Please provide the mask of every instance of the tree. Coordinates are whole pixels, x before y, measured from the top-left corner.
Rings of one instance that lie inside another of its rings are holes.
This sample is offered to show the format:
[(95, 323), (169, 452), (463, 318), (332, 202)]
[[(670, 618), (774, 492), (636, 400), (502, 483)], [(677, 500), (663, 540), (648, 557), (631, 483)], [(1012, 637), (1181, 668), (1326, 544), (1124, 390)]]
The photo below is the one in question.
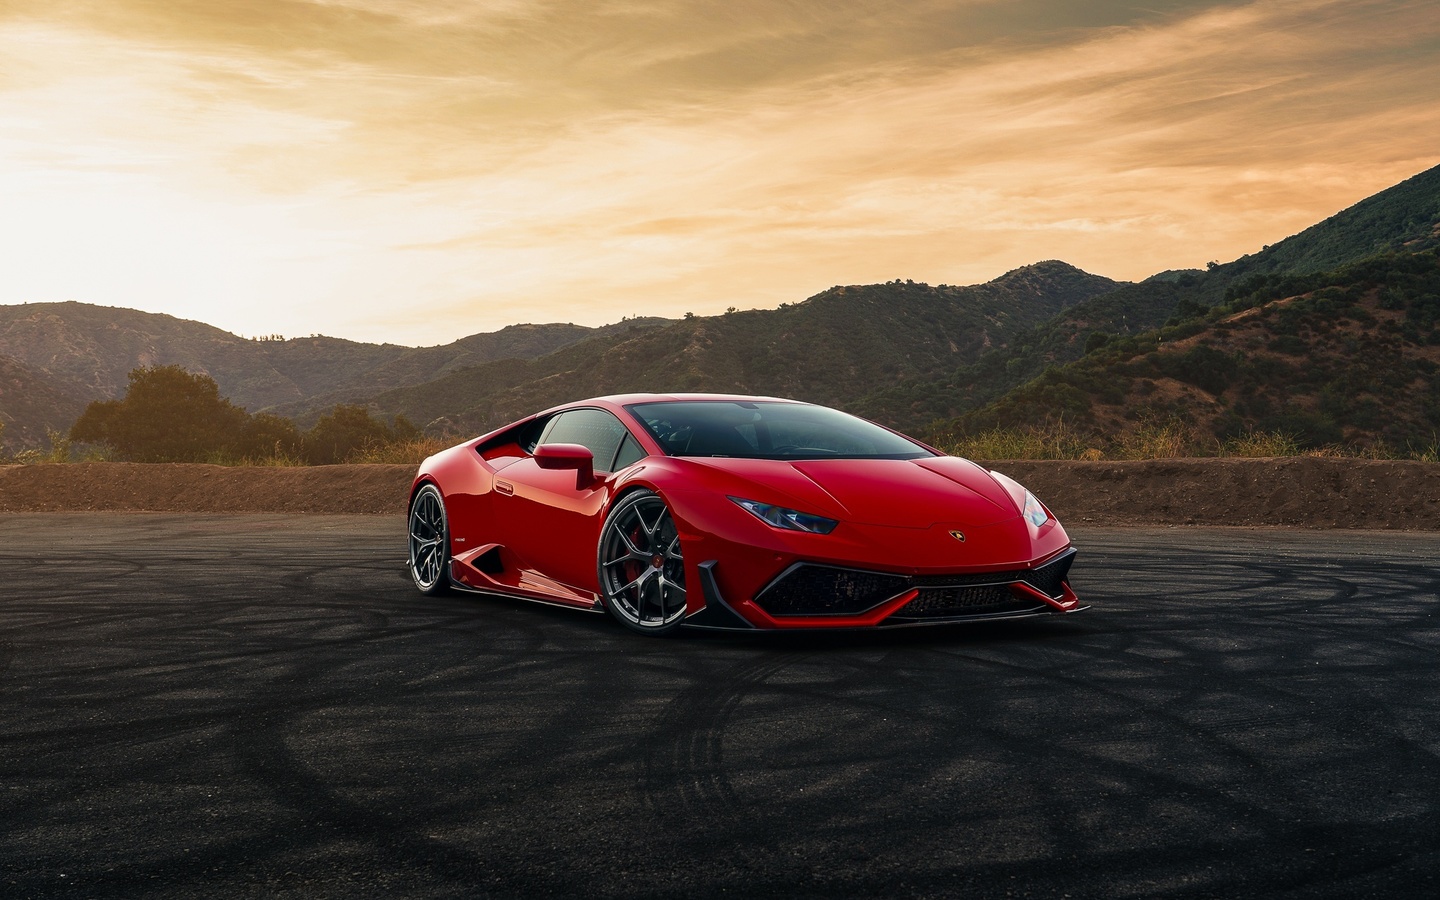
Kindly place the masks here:
[(92, 402), (72, 427), (68, 439), (77, 442), (107, 444), (122, 458), (143, 462), (184, 462), (279, 458), (322, 464), (343, 462), (365, 449), (418, 440), (422, 432), (401, 415), (388, 424), (373, 417), (363, 405), (337, 405), (302, 436), (292, 420), (269, 413), (250, 414), (220, 396), (218, 386), (209, 376), (192, 374), (177, 366), (159, 366), (133, 370), (123, 399)]
[(174, 365), (134, 369), (129, 375), (126, 395), (122, 400), (92, 402), (72, 428), (69, 437), (76, 441), (108, 444), (128, 459), (144, 462), (200, 461), (234, 447), (248, 415), (219, 395), (218, 385), (208, 375), (194, 374)]
[(69, 435), (71, 440), (84, 443), (110, 443), (110, 432), (111, 424), (120, 414), (121, 400), (107, 400), (91, 402), (77, 421), (73, 424)]
[(402, 416), (397, 416), (392, 425), (386, 425), (383, 421), (375, 419), (364, 406), (339, 404), (329, 413), (322, 415), (313, 428), (304, 436), (305, 455), (312, 464), (332, 464), (342, 462), (363, 449), (418, 439), (421, 431)]
[(262, 412), (249, 417), (240, 430), (235, 448), (236, 452), (240, 457), (253, 459), (276, 458), (299, 458), (303, 452), (303, 438), (292, 420), (272, 414)]
[(1086, 354), (1092, 353), (1106, 346), (1110, 343), (1112, 336), (1104, 332), (1098, 331), (1093, 331), (1087, 337), (1084, 348)]

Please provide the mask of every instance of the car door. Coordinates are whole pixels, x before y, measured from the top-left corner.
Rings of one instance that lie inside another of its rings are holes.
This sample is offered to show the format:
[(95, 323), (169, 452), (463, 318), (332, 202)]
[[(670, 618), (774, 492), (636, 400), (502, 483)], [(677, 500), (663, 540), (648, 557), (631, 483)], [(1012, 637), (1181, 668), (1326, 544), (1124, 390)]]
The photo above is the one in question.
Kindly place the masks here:
[(530, 573), (585, 592), (596, 590), (596, 550), (601, 523), (598, 517), (609, 498), (618, 456), (621, 468), (643, 455), (634, 437), (612, 413), (595, 407), (562, 411), (547, 423), (536, 444), (578, 444), (590, 450), (593, 456), (593, 476), (583, 483), (574, 469), (542, 469), (533, 456), (514, 463), (497, 474), (497, 509), (506, 543)]

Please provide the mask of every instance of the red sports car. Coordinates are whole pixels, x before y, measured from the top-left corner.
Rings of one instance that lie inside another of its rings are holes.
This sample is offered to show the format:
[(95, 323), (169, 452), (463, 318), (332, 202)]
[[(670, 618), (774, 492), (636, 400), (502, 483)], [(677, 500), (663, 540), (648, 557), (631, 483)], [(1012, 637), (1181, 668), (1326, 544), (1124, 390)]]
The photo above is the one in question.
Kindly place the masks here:
[(409, 567), (417, 588), (428, 595), (454, 589), (506, 595), (609, 614), (634, 631), (659, 636), (685, 626), (731, 629), (871, 628), (1068, 613), (1081, 608), (1067, 578), (1075, 552), (1061, 524), (1031, 493), (1010, 479), (859, 418), (825, 407), (775, 398), (700, 394), (634, 395), (595, 398), (550, 409), (438, 453), (422, 463), (412, 489), (409, 517)]

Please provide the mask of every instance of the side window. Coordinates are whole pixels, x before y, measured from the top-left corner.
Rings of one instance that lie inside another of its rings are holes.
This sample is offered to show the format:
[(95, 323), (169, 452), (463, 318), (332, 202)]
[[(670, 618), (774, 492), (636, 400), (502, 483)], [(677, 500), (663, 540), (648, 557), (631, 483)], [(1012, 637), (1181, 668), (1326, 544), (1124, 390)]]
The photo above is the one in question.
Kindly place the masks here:
[(644, 458), (647, 454), (633, 436), (628, 434), (624, 437), (615, 461), (614, 471), (618, 471)]
[(606, 472), (611, 471), (610, 466), (628, 433), (619, 420), (606, 411), (595, 409), (578, 409), (564, 412), (552, 419), (539, 440), (540, 444), (568, 443), (583, 445), (593, 453), (595, 471)]
[(553, 420), (537, 419), (526, 424), (516, 433), (516, 441), (524, 452), (533, 454), (535, 448), (538, 444), (544, 430)]

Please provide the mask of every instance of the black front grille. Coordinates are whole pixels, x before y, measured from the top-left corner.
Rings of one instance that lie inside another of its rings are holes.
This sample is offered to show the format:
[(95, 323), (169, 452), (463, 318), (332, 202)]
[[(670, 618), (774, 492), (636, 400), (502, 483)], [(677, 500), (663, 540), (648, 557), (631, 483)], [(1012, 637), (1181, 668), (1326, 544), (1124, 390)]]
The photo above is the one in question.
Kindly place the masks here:
[(910, 579), (911, 585), (917, 588), (951, 588), (984, 585), (1008, 584), (1023, 581), (1054, 599), (1059, 599), (1063, 594), (1063, 585), (1074, 557), (1072, 551), (1043, 566), (1032, 570), (1017, 570), (987, 573), (922, 576)]
[(895, 619), (927, 619), (970, 615), (1036, 607), (1041, 601), (1017, 597), (1009, 585), (1023, 581), (1055, 600), (1063, 596), (1065, 580), (1074, 556), (1072, 551), (1037, 569), (911, 577), (803, 563), (792, 566), (756, 596), (755, 602), (772, 616), (859, 615), (912, 588), (920, 589), (918, 595), (893, 615)]
[(1044, 608), (1045, 604), (1037, 599), (1016, 595), (1009, 586), (1022, 581), (1056, 600), (1064, 596), (1064, 584), (1075, 553), (1070, 552), (1037, 569), (978, 574), (927, 576), (912, 579), (913, 586), (920, 589), (918, 595), (886, 621), (925, 620), (1017, 612)]
[(754, 599), (757, 604), (773, 616), (828, 615), (858, 615), (895, 596), (908, 588), (910, 579), (903, 576), (809, 564), (797, 564), (789, 569)]
[(973, 587), (921, 589), (917, 596), (885, 621), (890, 622), (950, 618), (1038, 608), (1045, 606), (1042, 601), (1031, 599), (1018, 599), (1008, 585), (987, 585)]
[(987, 585), (974, 587), (932, 588), (920, 590), (916, 598), (906, 605), (901, 611), (908, 615), (934, 615), (956, 610), (1002, 605), (1013, 602), (1015, 598), (1008, 585)]

